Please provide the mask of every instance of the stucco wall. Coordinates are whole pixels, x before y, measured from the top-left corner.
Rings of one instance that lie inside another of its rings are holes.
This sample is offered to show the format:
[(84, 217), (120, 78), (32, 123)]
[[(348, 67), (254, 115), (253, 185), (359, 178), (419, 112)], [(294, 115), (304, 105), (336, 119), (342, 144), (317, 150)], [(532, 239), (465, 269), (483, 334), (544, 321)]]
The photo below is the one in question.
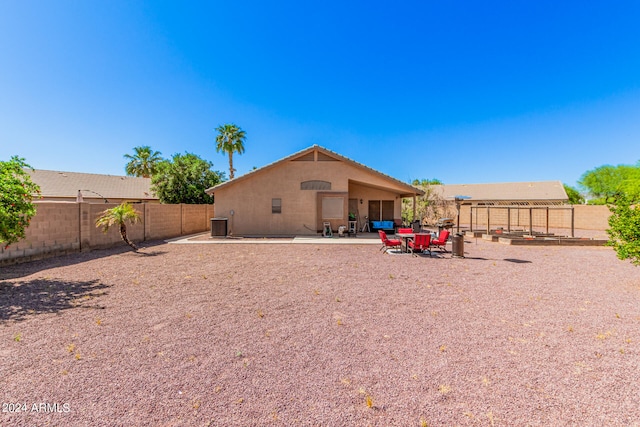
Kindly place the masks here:
[(394, 219), (401, 219), (401, 215), (402, 205), (401, 200), (396, 193), (391, 192), (365, 186), (355, 183), (351, 183), (349, 187), (350, 198), (354, 198), (358, 200), (362, 199), (362, 204), (358, 203), (358, 209), (359, 217), (363, 218), (368, 215), (369, 200), (394, 200)]
[[(318, 180), (331, 182), (331, 192), (348, 193), (347, 198), (363, 199), (360, 214), (363, 218), (367, 214), (368, 200), (394, 200), (394, 218), (401, 218), (401, 200), (389, 180), (341, 161), (297, 161), (293, 160), (253, 173), (251, 177), (216, 190), (215, 195), (216, 216), (228, 218), (229, 233), (240, 235), (290, 235), (313, 234), (321, 228), (322, 218), (318, 217), (317, 190), (301, 190), (301, 183), (305, 181)], [(282, 213), (272, 213), (272, 198), (280, 198), (282, 202)], [(345, 209), (344, 218), (340, 221), (331, 221), (334, 230), (339, 223), (346, 225), (348, 213)], [(401, 192), (402, 188), (398, 187), (396, 191)], [(382, 190), (378, 188), (387, 188), (390, 190)]]
[[(103, 211), (117, 205), (112, 203), (104, 204), (57, 202), (36, 202), (37, 212), (26, 231), (26, 238), (6, 249), (0, 247), (0, 265), (26, 261), (75, 252), (126, 244), (121, 239), (118, 227), (112, 227), (106, 234), (95, 226), (95, 221)], [(173, 205), (151, 204), (133, 204), (140, 214), (141, 221), (134, 225), (127, 225), (127, 236), (134, 242), (163, 239), (206, 231), (210, 229), (210, 220), (214, 215), (214, 205)]]

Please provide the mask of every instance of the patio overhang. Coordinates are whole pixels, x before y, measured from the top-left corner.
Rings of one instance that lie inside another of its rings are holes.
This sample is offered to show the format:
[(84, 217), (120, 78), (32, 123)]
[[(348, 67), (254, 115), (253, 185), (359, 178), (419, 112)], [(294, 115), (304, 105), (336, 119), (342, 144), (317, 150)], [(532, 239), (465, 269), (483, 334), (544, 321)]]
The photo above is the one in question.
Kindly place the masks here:
[(408, 198), (420, 196), (425, 194), (424, 191), (414, 187), (407, 184), (403, 186), (395, 185), (385, 185), (372, 183), (349, 179), (349, 184), (356, 184), (361, 186), (379, 190), (393, 193), (401, 198)]

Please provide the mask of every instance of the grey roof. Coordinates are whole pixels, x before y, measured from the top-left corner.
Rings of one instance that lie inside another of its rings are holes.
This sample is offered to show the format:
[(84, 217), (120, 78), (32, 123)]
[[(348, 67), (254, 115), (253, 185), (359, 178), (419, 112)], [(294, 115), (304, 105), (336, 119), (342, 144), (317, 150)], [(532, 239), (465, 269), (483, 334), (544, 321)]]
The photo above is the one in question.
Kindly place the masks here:
[(469, 202), (482, 201), (527, 201), (550, 202), (558, 202), (567, 201), (568, 197), (561, 181), (539, 181), (537, 182), (517, 182), (501, 183), (479, 184), (450, 184), (442, 185), (442, 190), (444, 198), (453, 198), (456, 196), (470, 196)]
[(54, 198), (76, 198), (78, 190), (82, 190), (83, 198), (101, 198), (97, 194), (107, 199), (158, 200), (151, 190), (151, 178), (107, 175), (87, 173), (52, 171), (48, 170), (27, 170), (33, 181), (40, 186), (42, 196)]
[(228, 181), (219, 184), (206, 190), (206, 194), (213, 194), (218, 189), (234, 183), (240, 180), (245, 179), (259, 172), (273, 167), (286, 161), (291, 160), (314, 150), (327, 154), (359, 168), (364, 169), (394, 183), (400, 187), (405, 189), (407, 193), (421, 195), (425, 193), (422, 190), (404, 182), (378, 171), (335, 152), (318, 145), (313, 145), (283, 158)]

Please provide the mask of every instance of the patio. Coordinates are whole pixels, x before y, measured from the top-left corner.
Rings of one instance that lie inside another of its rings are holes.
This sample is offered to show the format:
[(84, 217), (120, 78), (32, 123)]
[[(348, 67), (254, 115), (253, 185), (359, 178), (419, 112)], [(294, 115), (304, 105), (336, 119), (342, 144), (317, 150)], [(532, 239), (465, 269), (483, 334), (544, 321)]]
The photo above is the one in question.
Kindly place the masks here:
[(318, 244), (363, 245), (380, 245), (380, 240), (377, 233), (360, 233), (356, 236), (348, 237), (338, 237), (337, 232), (332, 237), (312, 236), (314, 235), (290, 236), (248, 237), (211, 237), (210, 233), (200, 233), (195, 235), (182, 237), (168, 240), (170, 244)]

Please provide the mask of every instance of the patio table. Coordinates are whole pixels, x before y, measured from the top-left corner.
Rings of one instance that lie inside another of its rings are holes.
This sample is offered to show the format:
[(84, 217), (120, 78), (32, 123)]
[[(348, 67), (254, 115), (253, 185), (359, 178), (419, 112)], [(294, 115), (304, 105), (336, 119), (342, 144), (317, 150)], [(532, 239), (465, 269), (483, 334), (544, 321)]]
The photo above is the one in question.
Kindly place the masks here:
[(408, 243), (408, 239), (412, 239), (415, 238), (415, 233), (396, 233), (395, 235), (398, 237), (402, 239), (401, 252), (407, 253), (406, 252), (408, 251), (407, 247)]

